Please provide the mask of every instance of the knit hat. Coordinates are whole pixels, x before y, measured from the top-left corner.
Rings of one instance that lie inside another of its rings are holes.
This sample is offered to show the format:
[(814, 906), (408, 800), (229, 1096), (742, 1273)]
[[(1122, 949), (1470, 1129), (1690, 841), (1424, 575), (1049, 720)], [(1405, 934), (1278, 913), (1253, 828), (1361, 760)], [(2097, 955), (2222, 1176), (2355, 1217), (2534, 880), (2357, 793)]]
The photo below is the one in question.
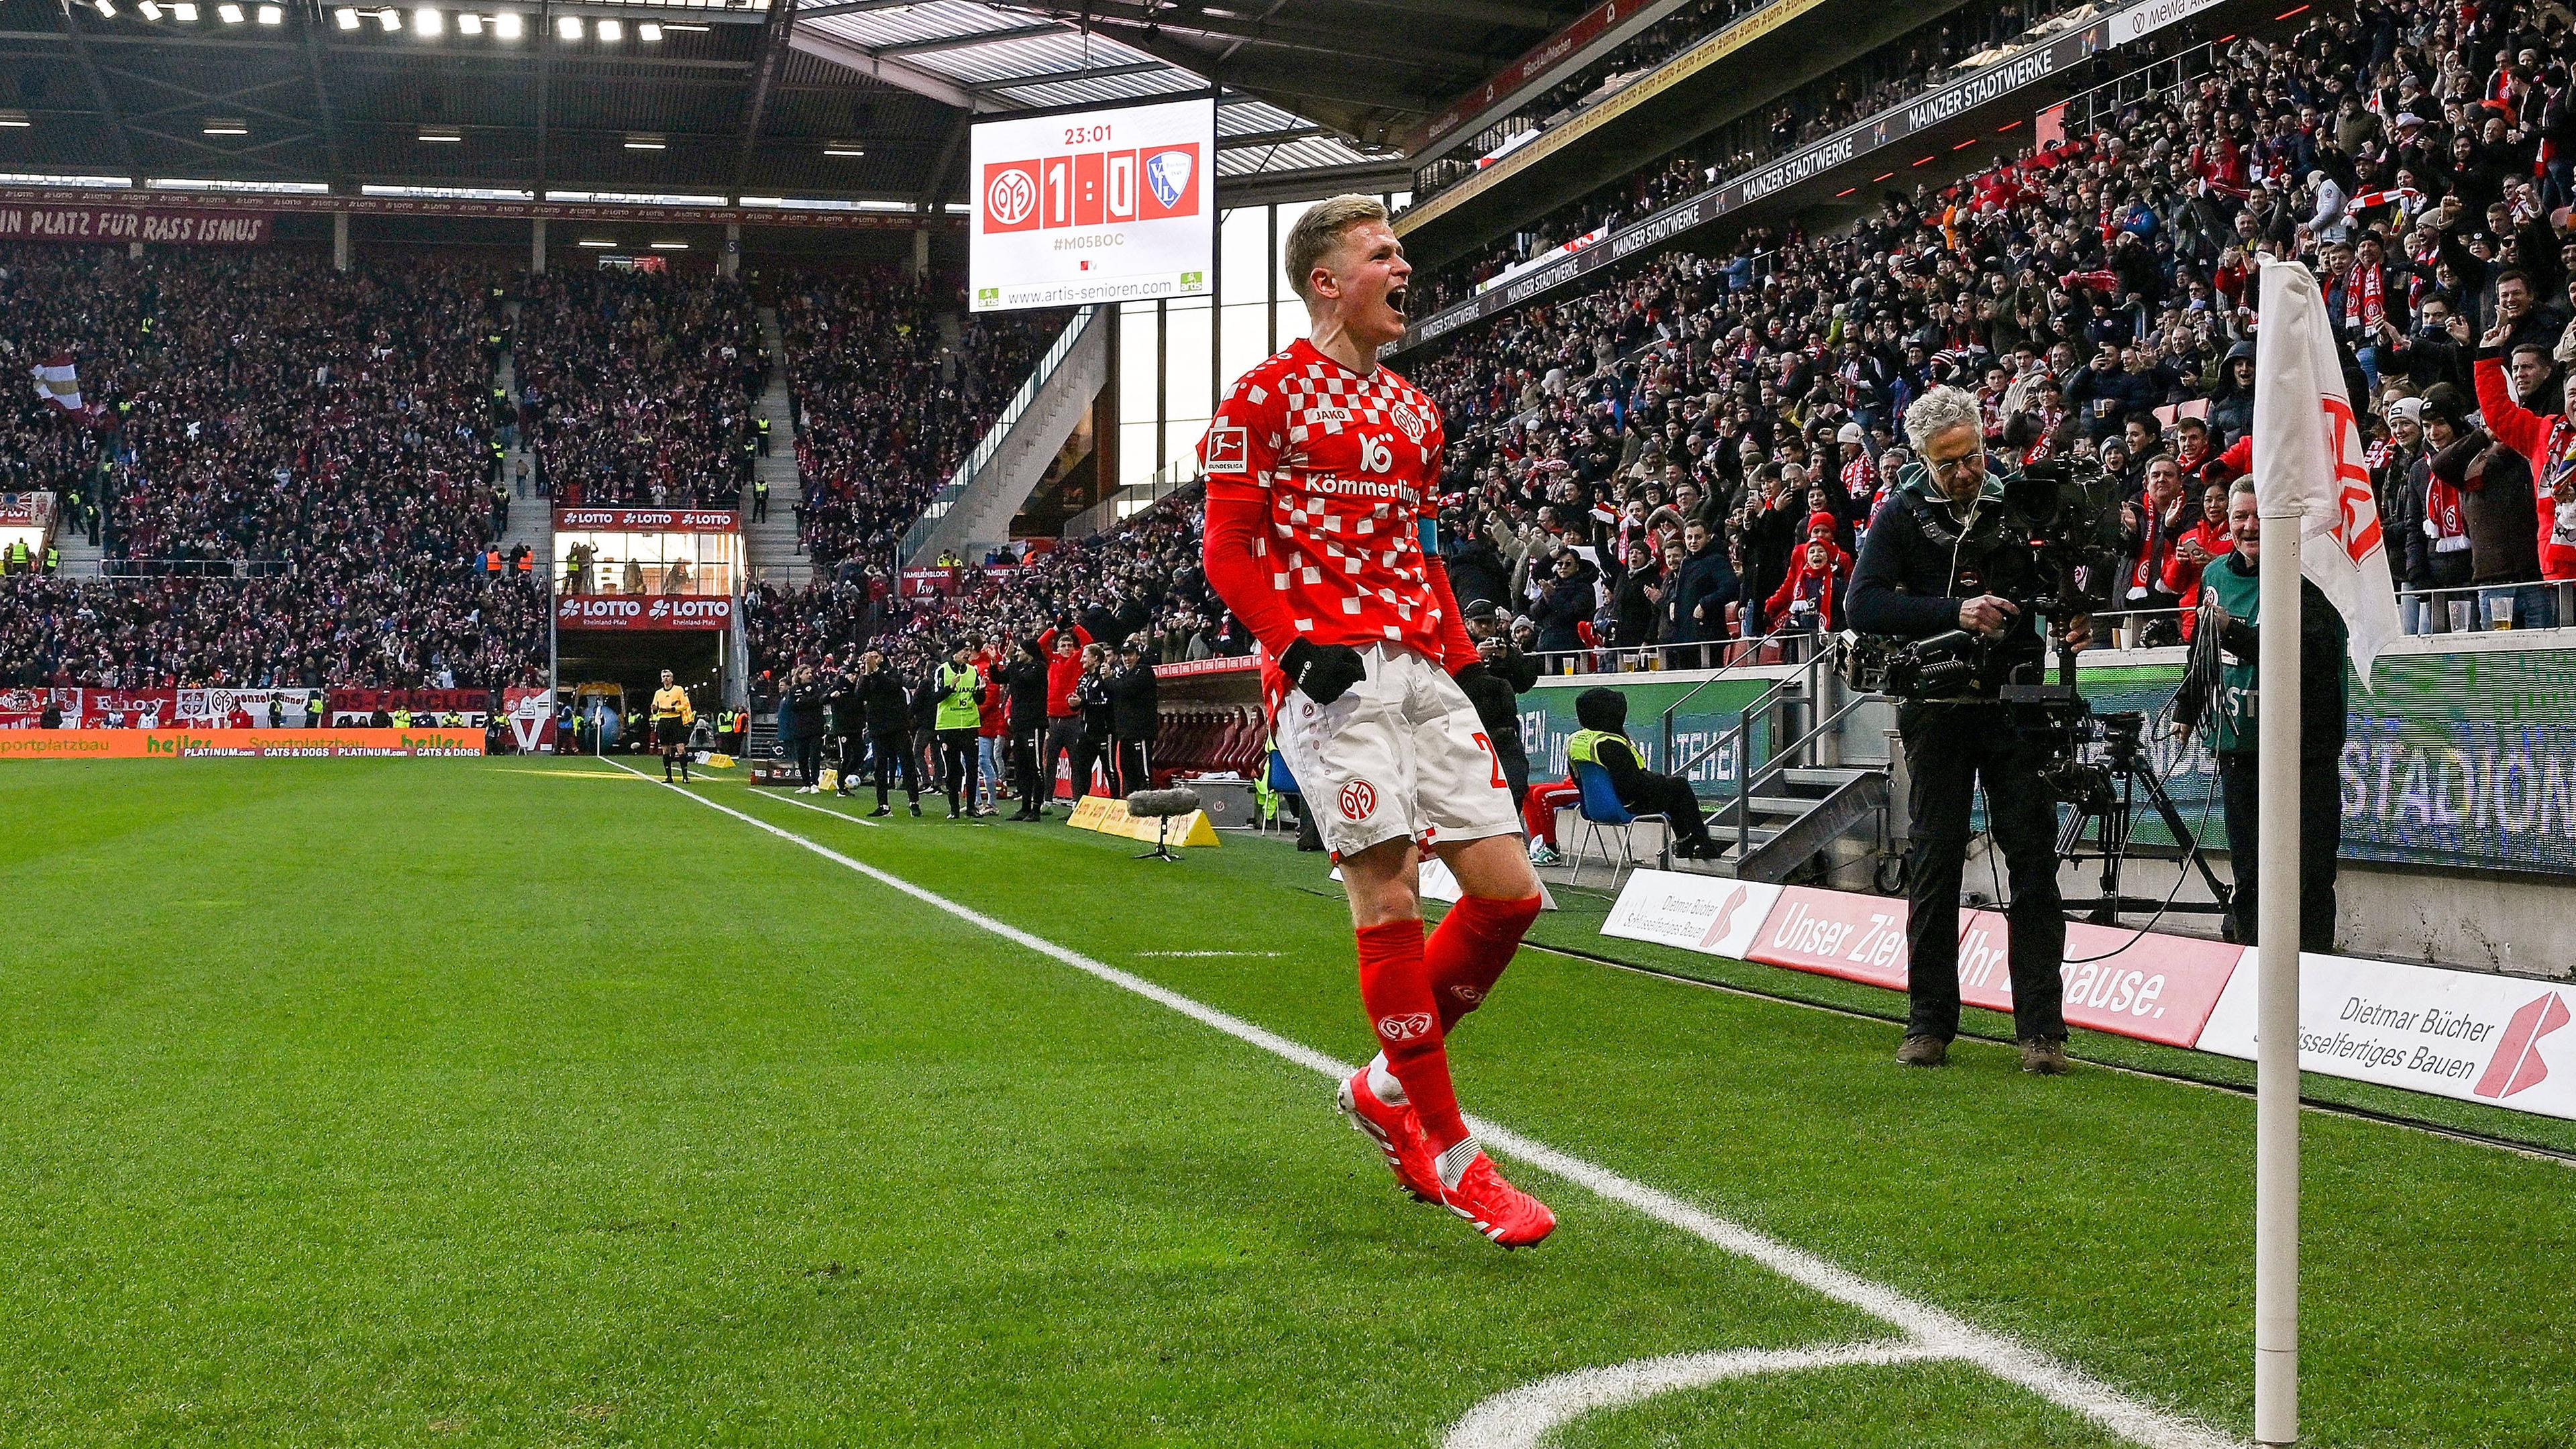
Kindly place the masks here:
[(1828, 511), (1821, 510), (1811, 513), (1807, 522), (1807, 537), (1812, 539), (1821, 534), (1829, 543), (1839, 534), (1840, 524), (1835, 515)]

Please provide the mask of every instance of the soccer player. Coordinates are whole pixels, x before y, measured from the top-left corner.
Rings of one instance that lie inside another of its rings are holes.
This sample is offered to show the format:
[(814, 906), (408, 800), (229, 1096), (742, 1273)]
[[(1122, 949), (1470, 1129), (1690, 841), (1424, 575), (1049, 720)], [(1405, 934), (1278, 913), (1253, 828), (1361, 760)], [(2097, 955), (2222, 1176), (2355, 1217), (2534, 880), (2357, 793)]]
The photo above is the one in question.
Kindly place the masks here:
[(687, 741), (689, 729), (696, 716), (686, 689), (675, 684), (673, 671), (661, 670), (660, 683), (652, 698), (651, 710), (656, 742), (661, 748), (665, 770), (665, 782), (670, 784), (673, 765), (677, 763), (682, 783), (690, 780)]
[[(1376, 357), (1403, 332), (1409, 266), (1377, 200), (1347, 195), (1314, 204), (1284, 242), (1286, 274), (1309, 311), (1311, 335), (1244, 374), (1221, 405), (1201, 445), (1208, 490), (1204, 554), (1207, 579), (1261, 644), (1277, 742), (1341, 868), (1356, 932), (1360, 995), (1382, 1051), (1338, 1089), (1338, 1106), (1381, 1147), (1401, 1187), (1424, 1201), (1445, 1204), (1505, 1248), (1536, 1244), (1555, 1226), (1551, 1211), (1501, 1178), (1462, 1120), (1444, 1051), (1450, 1031), (1489, 993), (1542, 904), (1505, 777), (1457, 675), (1482, 670), (1430, 534), (1445, 435), (1435, 406)], [(1416, 883), (1421, 851), (1448, 864), (1465, 894), (1425, 942)]]

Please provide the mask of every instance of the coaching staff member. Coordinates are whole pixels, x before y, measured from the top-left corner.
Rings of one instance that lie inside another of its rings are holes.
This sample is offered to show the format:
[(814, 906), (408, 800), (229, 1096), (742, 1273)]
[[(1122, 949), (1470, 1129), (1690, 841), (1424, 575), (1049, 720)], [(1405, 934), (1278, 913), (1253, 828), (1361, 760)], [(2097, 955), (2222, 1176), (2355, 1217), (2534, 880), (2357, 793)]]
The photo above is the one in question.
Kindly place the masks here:
[[(1975, 786), (1985, 785), (1990, 832), (2010, 871), (2009, 962), (2016, 1028), (2024, 1070), (2052, 1076), (2066, 1071), (2061, 969), (2066, 934), (2057, 884), (2056, 817), (2051, 794), (2038, 777), (2038, 755), (2017, 733), (2012, 711), (1980, 680), (1954, 698), (1899, 704), (1898, 721), (1911, 780), (1909, 805), (1915, 841), (1907, 867), (1910, 1010), (1897, 1061), (1916, 1066), (1942, 1065), (1959, 1024), (1958, 905)], [(1907, 407), (1903, 422), (1916, 455), (1863, 544), (1845, 607), (1850, 627), (1865, 633), (1920, 638), (1963, 629), (2027, 647), (2031, 661), (2044, 660), (2044, 642), (2017, 606), (1996, 592), (2026, 585), (2027, 546), (2007, 529), (2001, 477), (1989, 473), (1977, 400), (1959, 388), (1939, 385)], [(2089, 624), (2078, 620), (2069, 633), (2079, 643), (2089, 636)]]
[[(2220, 772), (2234, 883), (2229, 902), (2230, 939), (2239, 944), (2256, 944), (2257, 779), (2256, 748), (2260, 519), (2254, 482), (2250, 476), (2238, 479), (2228, 498), (2228, 523), (2234, 549), (2204, 570), (2201, 626), (2196, 630), (2194, 664), (2176, 701), (2173, 729), (2180, 735), (2213, 714), (2213, 744)], [(2344, 676), (2348, 634), (2342, 616), (2315, 583), (2302, 578), (2300, 620), (2300, 949), (2332, 952), (2336, 917), (2335, 881), (2341, 810), (2339, 763), (2346, 736), (2347, 710)], [(2200, 667), (2199, 649), (2212, 639), (2223, 652), (2215, 670)]]

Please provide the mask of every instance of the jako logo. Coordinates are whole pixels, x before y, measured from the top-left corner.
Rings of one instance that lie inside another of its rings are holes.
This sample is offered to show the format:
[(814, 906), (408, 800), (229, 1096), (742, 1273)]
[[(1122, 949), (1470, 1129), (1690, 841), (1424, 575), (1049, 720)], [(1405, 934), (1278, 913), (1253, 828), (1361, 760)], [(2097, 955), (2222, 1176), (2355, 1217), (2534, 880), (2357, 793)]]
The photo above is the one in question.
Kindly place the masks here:
[(2568, 1024), (2572, 1016), (2562, 997), (2553, 991), (2524, 1005), (2514, 1013), (2488, 1067), (2473, 1090), (2476, 1096), (2495, 1099), (2510, 1097), (2547, 1079), (2549, 1069), (2539, 1052), (2538, 1041)]
[(1423, 1012), (1380, 1018), (1375, 1023), (1376, 1029), (1382, 1040), (1388, 1043), (1402, 1042), (1426, 1036), (1432, 1031), (1435, 1019), (1432, 1013)]

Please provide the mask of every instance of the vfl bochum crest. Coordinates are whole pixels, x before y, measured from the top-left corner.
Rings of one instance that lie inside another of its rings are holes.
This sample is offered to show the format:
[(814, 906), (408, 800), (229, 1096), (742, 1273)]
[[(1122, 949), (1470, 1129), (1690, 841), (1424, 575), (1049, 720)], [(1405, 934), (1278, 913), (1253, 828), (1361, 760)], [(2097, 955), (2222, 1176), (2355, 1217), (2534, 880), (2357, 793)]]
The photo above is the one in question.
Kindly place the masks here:
[(1146, 169), (1149, 183), (1160, 204), (1168, 209), (1176, 206), (1190, 182), (1192, 170), (1192, 156), (1188, 151), (1172, 150), (1156, 154), (1149, 159)]

